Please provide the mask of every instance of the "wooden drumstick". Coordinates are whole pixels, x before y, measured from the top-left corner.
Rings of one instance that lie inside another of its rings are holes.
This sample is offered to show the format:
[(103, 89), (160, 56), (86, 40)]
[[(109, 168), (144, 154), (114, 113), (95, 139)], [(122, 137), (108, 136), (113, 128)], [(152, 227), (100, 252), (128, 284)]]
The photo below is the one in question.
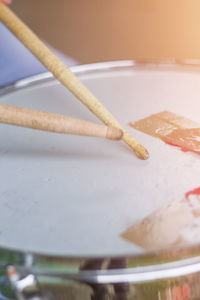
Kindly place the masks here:
[(47, 48), (44, 44), (23, 22), (7, 7), (0, 1), (0, 19), (14, 34), (43, 64), (61, 83), (65, 86), (83, 103), (102, 121), (109, 126), (120, 128), (123, 132), (123, 138), (124, 142), (128, 144), (134, 151), (139, 158), (143, 159), (147, 159), (149, 156), (148, 151), (129, 134), (118, 122), (111, 114), (97, 99), (80, 81), (62, 61)]
[(5, 105), (0, 105), (0, 123), (9, 124), (24, 127), (41, 130), (55, 132), (60, 133), (81, 135), (88, 136), (102, 137), (107, 138), (113, 140), (120, 140), (124, 134), (120, 129), (97, 124), (92, 122), (81, 120), (67, 116), (58, 114), (43, 112), (41, 111), (28, 109)]

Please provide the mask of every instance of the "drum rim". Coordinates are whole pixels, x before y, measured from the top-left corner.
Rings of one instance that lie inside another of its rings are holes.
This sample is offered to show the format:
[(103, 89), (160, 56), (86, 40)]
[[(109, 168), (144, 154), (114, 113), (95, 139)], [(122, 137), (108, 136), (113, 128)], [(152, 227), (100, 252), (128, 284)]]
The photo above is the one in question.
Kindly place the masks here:
[[(18, 266), (19, 256), (21, 261), (26, 259), (27, 256), (32, 257), (34, 264), (28, 264), (24, 263), (19, 269), (27, 270), (31, 269), (36, 275), (49, 276), (64, 279), (72, 279), (85, 282), (99, 283), (104, 284), (108, 283), (131, 282), (139, 283), (176, 277), (190, 274), (200, 272), (200, 245), (198, 246), (190, 246), (169, 248), (159, 251), (153, 251), (139, 255), (114, 256), (100, 257), (103, 259), (119, 259), (123, 258), (133, 260), (140, 258), (153, 257), (158, 259), (158, 263), (147, 264), (142, 266), (138, 266), (125, 269), (119, 269), (92, 271), (88, 271), (62, 272), (48, 271), (43, 268), (37, 267), (37, 262), (35, 268), (35, 262), (40, 261), (38, 262), (57, 259), (60, 261), (67, 259), (78, 267), (91, 259), (98, 259), (100, 258), (95, 256), (88, 257), (47, 255), (33, 252), (31, 253), (24, 252), (20, 250), (0, 247), (0, 254), (5, 254), (13, 258), (10, 260), (17, 261)], [(200, 60), (189, 59), (179, 60), (174, 59), (172, 60), (145, 60), (141, 61), (131, 60), (125, 60), (105, 62), (74, 66), (70, 68), (75, 74), (79, 76), (102, 71), (106, 71), (126, 69), (134, 70), (134, 68), (151, 67), (154, 69), (161, 68), (162, 70), (166, 68), (171, 70), (179, 68), (183, 69), (185, 66), (188, 70), (190, 67), (200, 70)], [(19, 80), (18, 80), (8, 85), (0, 87), (0, 96), (20, 90), (29, 87), (56, 80), (50, 72), (45, 72)], [(8, 263), (0, 258), (0, 266), (5, 267)], [(159, 263), (159, 262), (161, 258), (165, 262)]]
[[(181, 59), (158, 60), (151, 60), (123, 60), (102, 62), (72, 66), (70, 68), (72, 72), (79, 76), (89, 74), (95, 72), (122, 69), (131, 69), (141, 67), (150, 67), (159, 68), (169, 68), (187, 67), (187, 69), (190, 67), (195, 68), (200, 67), (200, 60), (191, 59), (187, 59), (179, 60)], [(52, 73), (48, 72), (44, 72), (21, 79), (0, 87), (0, 96), (22, 89), (36, 85), (40, 83), (49, 82), (55, 79)]]

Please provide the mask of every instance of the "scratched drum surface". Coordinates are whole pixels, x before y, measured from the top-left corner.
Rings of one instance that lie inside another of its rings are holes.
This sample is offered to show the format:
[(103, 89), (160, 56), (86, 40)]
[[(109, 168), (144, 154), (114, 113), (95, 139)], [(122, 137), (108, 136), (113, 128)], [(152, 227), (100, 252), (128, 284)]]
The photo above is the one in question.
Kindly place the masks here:
[[(185, 116), (195, 121), (199, 121), (200, 75), (196, 69), (179, 67), (148, 67), (143, 66), (135, 68), (121, 68), (87, 72), (78, 76), (82, 81), (112, 113), (131, 134), (147, 148), (150, 154), (149, 160), (139, 160), (123, 142), (116, 142), (98, 138), (84, 137), (49, 133), (1, 124), (0, 133), (0, 247), (18, 250), (52, 255), (83, 256), (126, 255), (143, 253), (143, 249), (121, 238), (120, 234), (130, 226), (171, 201), (182, 199), (187, 191), (199, 186), (200, 180), (200, 156), (194, 153), (185, 153), (174, 147), (167, 145), (160, 140), (131, 128), (128, 124), (155, 113), (166, 110)], [(39, 82), (34, 85), (19, 89), (0, 97), (0, 103), (64, 114), (100, 123), (98, 119), (81, 103), (53, 78), (46, 82)]]

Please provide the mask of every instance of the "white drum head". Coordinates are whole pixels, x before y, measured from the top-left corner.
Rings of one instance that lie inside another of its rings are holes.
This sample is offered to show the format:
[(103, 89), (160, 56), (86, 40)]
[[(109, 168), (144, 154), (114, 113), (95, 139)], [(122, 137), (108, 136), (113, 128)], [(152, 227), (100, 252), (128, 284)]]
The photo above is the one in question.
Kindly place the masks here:
[[(185, 116), (195, 121), (199, 121), (200, 93), (200, 75), (198, 70), (181, 67), (134, 66), (129, 68), (121, 67), (111, 69), (107, 68), (97, 71), (93, 70), (79, 75), (80, 79), (130, 132), (141, 143), (149, 150), (150, 159), (145, 161), (139, 160), (124, 143), (110, 141), (103, 139), (56, 134), (38, 131), (6, 125), (0, 125), (0, 199), (1, 203), (0, 216), (0, 247), (57, 256), (86, 256), (131, 255), (143, 253), (143, 249), (120, 238), (120, 234), (130, 226), (171, 201), (184, 198), (184, 193), (200, 185), (200, 179), (199, 156), (191, 153), (186, 154), (177, 149), (166, 145), (161, 141), (129, 127), (128, 123), (135, 121), (161, 111), (166, 110)], [(46, 82), (41, 82), (0, 96), (0, 103), (64, 114), (91, 121), (100, 122), (91, 112), (53, 78)]]

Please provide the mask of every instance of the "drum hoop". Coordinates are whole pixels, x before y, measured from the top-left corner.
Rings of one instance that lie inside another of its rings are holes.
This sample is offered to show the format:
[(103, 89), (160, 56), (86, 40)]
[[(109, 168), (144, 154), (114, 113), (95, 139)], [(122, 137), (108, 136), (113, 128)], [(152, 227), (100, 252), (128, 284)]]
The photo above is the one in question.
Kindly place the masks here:
[(121, 283), (127, 283), (125, 282), (140, 284), (138, 283), (152, 282), (150, 281), (171, 279), (175, 278), (194, 274), (200, 272), (200, 256), (192, 258), (174, 262), (148, 266), (123, 269), (102, 270), (96, 271), (89, 270), (87, 271), (81, 271), (76, 273), (56, 272), (46, 272), (45, 270), (34, 268), (31, 271), (37, 276), (44, 276), (53, 278), (57, 278), (67, 280), (73, 280), (86, 283), (110, 284)]
[[(70, 68), (72, 72), (79, 76), (102, 71), (115, 70), (128, 69), (146, 68), (150, 67), (155, 69), (170, 68), (176, 69), (186, 67), (188, 71), (190, 66), (194, 72), (194, 66), (196, 70), (196, 68), (200, 68), (200, 60), (190, 59), (179, 60), (177, 59), (171, 59), (169, 60), (143, 60), (139, 61), (133, 60), (127, 60), (95, 63), (91, 64), (80, 65), (74, 66)], [(53, 73), (48, 72), (44, 72), (39, 74), (28, 77), (0, 87), (0, 96), (13, 92), (17, 91), (17, 90), (36, 85), (40, 83), (50, 82), (55, 79), (52, 74)]]
[[(83, 282), (104, 284), (125, 282), (140, 283), (177, 277), (200, 272), (200, 246), (187, 246), (183, 248), (178, 247), (170, 248), (161, 251), (151, 252), (137, 256), (126, 255), (126, 259), (135, 261), (139, 257), (141, 261), (142, 258), (151, 257), (158, 258), (158, 264), (152, 264), (124, 269), (119, 269), (92, 271), (80, 271), (76, 269), (73, 273), (65, 271), (65, 272), (48, 271), (43, 268), (35, 266), (35, 262), (39, 261), (40, 263), (57, 259), (62, 265), (62, 260), (69, 260), (72, 265), (78, 267), (89, 260), (100, 258), (96, 257), (77, 257), (69, 256), (65, 257), (35, 253), (27, 253), (13, 249), (7, 249), (0, 246), (0, 254), (6, 257), (10, 257), (14, 264), (18, 265), (18, 269), (23, 272), (32, 272), (37, 275), (63, 279), (70, 279)], [(194, 71), (194, 69), (200, 72), (200, 61), (192, 59), (174, 60), (147, 60), (139, 61), (129, 60), (98, 63), (76, 66), (70, 68), (77, 76), (93, 74), (97, 72), (124, 70), (132, 70), (140, 68), (159, 70), (181, 70), (185, 69)], [(40, 74), (16, 81), (8, 85), (0, 87), (0, 96), (26, 88), (54, 81), (55, 79), (50, 72), (46, 72)], [(29, 265), (25, 263), (20, 267), (21, 262), (28, 256), (33, 258), (34, 263)], [(102, 257), (102, 259), (121, 259), (122, 257), (109, 256), (107, 257)], [(5, 268), (8, 262), (4, 263), (4, 259), (0, 258), (0, 266)], [(167, 262), (159, 263), (160, 259)]]

